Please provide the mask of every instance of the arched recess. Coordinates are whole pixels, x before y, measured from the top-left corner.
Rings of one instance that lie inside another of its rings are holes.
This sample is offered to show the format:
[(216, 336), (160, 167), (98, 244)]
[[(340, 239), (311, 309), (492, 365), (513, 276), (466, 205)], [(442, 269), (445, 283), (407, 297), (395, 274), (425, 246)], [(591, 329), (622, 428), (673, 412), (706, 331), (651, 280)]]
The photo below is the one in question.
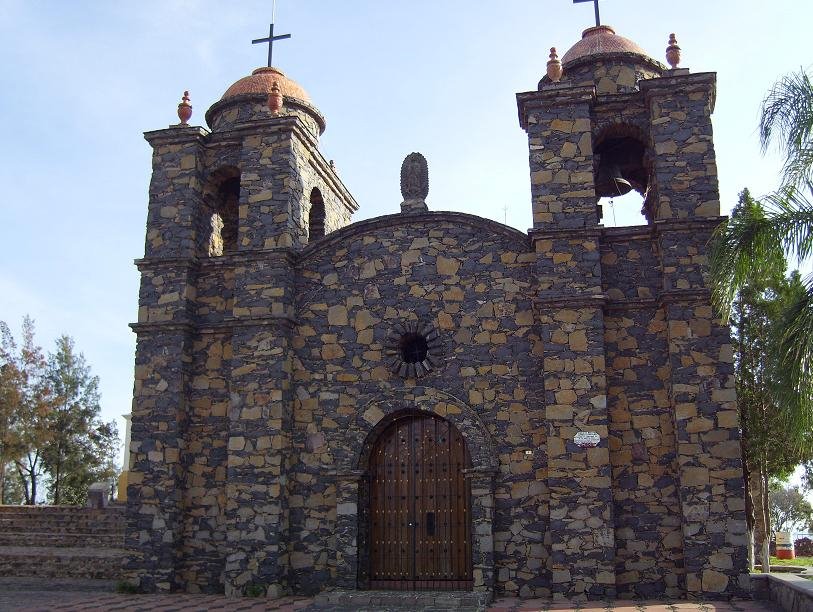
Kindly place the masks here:
[(387, 399), (379, 399), (359, 408), (354, 419), (344, 431), (345, 443), (341, 446), (351, 452), (337, 453), (337, 587), (348, 589), (369, 588), (369, 501), (370, 455), (380, 435), (397, 419), (407, 414), (431, 414), (446, 420), (460, 432), (469, 451), (471, 466), (463, 471), (470, 487), (470, 528), (473, 589), (477, 591), (494, 591), (494, 481), (498, 463), (488, 431), (475, 412), (464, 403), (437, 390), (418, 387), (407, 398), (394, 395)]
[(595, 135), (593, 141), (594, 163), (594, 180), (598, 204), (599, 219), (609, 226), (626, 226), (652, 223), (652, 215), (654, 194), (650, 188), (652, 184), (650, 155), (647, 148), (647, 139), (642, 130), (634, 125), (623, 123), (615, 123), (601, 128)]
[(231, 166), (223, 166), (211, 174), (207, 183), (204, 193), (204, 200), (207, 205), (207, 212), (205, 220), (208, 226), (203, 234), (208, 235), (208, 240), (205, 246), (206, 254), (212, 257), (235, 252), (237, 248), (239, 213), (240, 181), (241, 174), (238, 168)]
[(324, 201), (321, 193), (318, 188), (313, 188), (310, 195), (310, 208), (308, 220), (308, 243), (312, 242), (325, 236), (325, 210)]

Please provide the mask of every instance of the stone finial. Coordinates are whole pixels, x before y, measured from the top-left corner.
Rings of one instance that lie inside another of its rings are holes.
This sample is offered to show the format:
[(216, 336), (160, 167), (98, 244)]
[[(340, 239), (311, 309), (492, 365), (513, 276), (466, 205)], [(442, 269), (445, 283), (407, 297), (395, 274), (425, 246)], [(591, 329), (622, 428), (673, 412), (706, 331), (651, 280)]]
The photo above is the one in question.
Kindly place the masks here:
[(192, 106), (190, 103), (189, 91), (184, 91), (183, 95), (182, 100), (178, 105), (177, 113), (180, 120), (181, 125), (187, 125), (189, 120), (192, 115)]
[(428, 165), (424, 155), (413, 151), (404, 159), (401, 169), (401, 192), (404, 200), (401, 204), (401, 212), (418, 212), (428, 210), (426, 199), (429, 187), (428, 176)]
[(667, 62), (671, 67), (671, 69), (675, 70), (680, 62), (681, 58), (681, 48), (678, 46), (675, 34), (671, 33), (669, 37), (669, 43), (666, 52), (666, 58)]
[(563, 71), (561, 61), (559, 60), (556, 48), (552, 47), (550, 50), (549, 60), (547, 63), (547, 75), (551, 82), (558, 83), (563, 75)]
[(283, 106), (283, 96), (278, 81), (274, 80), (272, 84), (271, 91), (268, 96), (268, 101), (267, 101), (269, 110), (275, 115), (279, 114)]

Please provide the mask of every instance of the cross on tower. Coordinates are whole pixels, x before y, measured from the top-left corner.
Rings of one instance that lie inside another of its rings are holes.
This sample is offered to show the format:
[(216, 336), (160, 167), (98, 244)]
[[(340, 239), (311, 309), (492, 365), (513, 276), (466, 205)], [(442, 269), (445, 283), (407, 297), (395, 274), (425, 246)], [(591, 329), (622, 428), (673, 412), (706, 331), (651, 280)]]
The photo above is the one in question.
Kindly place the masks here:
[(269, 37), (252, 40), (252, 44), (263, 43), (268, 42), (268, 67), (272, 67), (272, 54), (274, 41), (291, 38), (290, 34), (274, 36), (274, 27), (276, 7), (276, 0), (274, 0), (272, 7), (272, 20), (269, 31)]
[(578, 3), (593, 2), (594, 4), (595, 11), (596, 27), (600, 26), (599, 3), (598, 5), (599, 0), (573, 0), (574, 4)]

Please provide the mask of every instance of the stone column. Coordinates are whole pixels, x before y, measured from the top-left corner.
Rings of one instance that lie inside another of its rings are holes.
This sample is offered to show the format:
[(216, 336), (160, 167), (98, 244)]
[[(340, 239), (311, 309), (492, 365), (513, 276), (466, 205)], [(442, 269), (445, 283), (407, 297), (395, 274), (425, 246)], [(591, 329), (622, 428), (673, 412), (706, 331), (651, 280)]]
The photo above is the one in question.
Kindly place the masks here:
[[(544, 86), (540, 91), (518, 94), (520, 124), (528, 131), (534, 220), (531, 236), (537, 256), (536, 273), (538, 280), (535, 314), (543, 349), (539, 375), (544, 376), (547, 431), (547, 461), (550, 510), (549, 514), (551, 589), (554, 598), (611, 598), (615, 596), (614, 530), (609, 453), (605, 363), (602, 276), (599, 247), (600, 243), (593, 163), (591, 110), (595, 100), (595, 88), (557, 84)], [(600, 442), (596, 448), (579, 448), (573, 438), (580, 430), (599, 435)]]
[(471, 536), (473, 571), (473, 587), (475, 591), (481, 591), (493, 594), (495, 583), (494, 542), (493, 527), (495, 506), (494, 491), (494, 481), (497, 470), (492, 468), (469, 468), (464, 471), (465, 478), (469, 481), (471, 489)]
[(127, 499), (128, 528), (126, 534), (127, 547), (137, 551), (128, 568), (145, 591), (169, 591), (184, 587), (176, 575), (182, 560), (183, 501), (184, 483), (181, 456), (184, 450), (187, 415), (187, 389), (193, 327), (191, 320), (195, 290), (197, 229), (202, 203), (201, 180), (205, 130), (188, 126), (177, 126), (169, 129), (146, 133), (145, 137), (153, 148), (153, 175), (150, 183), (145, 258), (136, 262), (141, 272), (138, 321), (132, 327), (137, 335), (135, 376)]
[(574, 87), (563, 85), (551, 85), (540, 91), (517, 94), (521, 126), (527, 131), (529, 140), (529, 159), (534, 228), (568, 228), (593, 227), (598, 223), (597, 204), (594, 190), (591, 107), (595, 100), (595, 87)]
[(337, 512), (336, 517), (336, 586), (341, 589), (352, 590), (357, 589), (360, 556), (359, 545), (359, 502), (360, 484), (364, 476), (364, 472), (359, 470), (337, 472), (336, 491)]
[(734, 380), (733, 353), (729, 328), (717, 318), (711, 305), (709, 291), (704, 287), (701, 269), (679, 263), (698, 259), (717, 221), (699, 219), (692, 222), (662, 224), (659, 233), (665, 288), (661, 296), (661, 304), (665, 311), (668, 328), (670, 374), (669, 387), (671, 405), (674, 417), (678, 474), (678, 493), (681, 505), (686, 593), (691, 598), (724, 598), (747, 595), (748, 591), (747, 560), (747, 531), (744, 512), (744, 481), (741, 462), (740, 437)]

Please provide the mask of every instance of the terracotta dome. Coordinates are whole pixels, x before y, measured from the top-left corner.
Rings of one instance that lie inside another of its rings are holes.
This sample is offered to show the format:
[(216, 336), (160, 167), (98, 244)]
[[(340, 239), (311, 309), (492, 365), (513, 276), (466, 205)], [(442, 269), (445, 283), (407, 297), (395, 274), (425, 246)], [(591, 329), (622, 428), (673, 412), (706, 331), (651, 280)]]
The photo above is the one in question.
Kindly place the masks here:
[(295, 98), (307, 103), (312, 104), (309, 96), (299, 84), (289, 78), (281, 71), (274, 67), (262, 67), (253, 71), (251, 75), (240, 79), (230, 86), (220, 100), (225, 100), (239, 95), (250, 94), (261, 94), (266, 95), (271, 92), (272, 84), (276, 80), (284, 96)]
[(584, 29), (581, 40), (571, 47), (564, 55), (560, 61), (565, 65), (586, 57), (599, 54), (624, 53), (632, 53), (651, 60), (645, 51), (632, 41), (624, 37), (617, 35), (612, 27), (605, 25)]

